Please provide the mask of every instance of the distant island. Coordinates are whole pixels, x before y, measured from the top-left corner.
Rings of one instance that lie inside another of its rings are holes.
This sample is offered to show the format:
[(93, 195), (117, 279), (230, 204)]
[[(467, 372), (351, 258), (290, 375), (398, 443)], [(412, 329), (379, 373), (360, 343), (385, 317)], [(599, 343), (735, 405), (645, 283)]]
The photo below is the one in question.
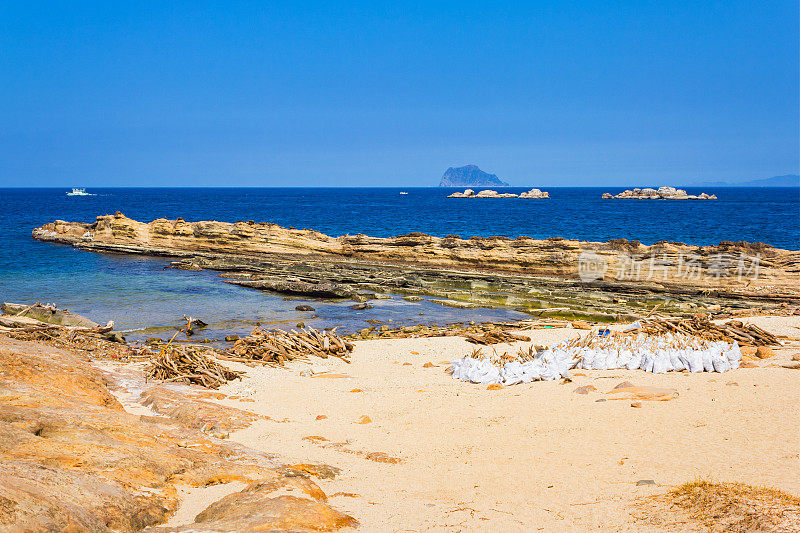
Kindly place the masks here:
[(730, 187), (800, 187), (800, 175), (794, 174), (785, 174), (787, 175), (776, 176), (760, 179), (736, 182), (726, 182), (722, 181), (706, 182), (700, 183), (699, 186)]
[(493, 186), (498, 187), (507, 187), (511, 185), (499, 179), (498, 176), (484, 172), (475, 165), (467, 165), (460, 167), (451, 167), (446, 170), (441, 179), (439, 187)]

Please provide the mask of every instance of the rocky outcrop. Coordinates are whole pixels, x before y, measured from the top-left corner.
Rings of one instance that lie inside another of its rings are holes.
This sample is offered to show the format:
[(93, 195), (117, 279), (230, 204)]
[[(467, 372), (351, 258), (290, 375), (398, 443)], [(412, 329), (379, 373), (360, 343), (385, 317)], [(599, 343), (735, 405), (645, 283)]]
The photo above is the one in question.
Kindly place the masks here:
[(518, 196), (523, 199), (549, 199), (550, 197), (549, 192), (542, 191), (538, 188), (534, 188), (522, 193)]
[[(108, 388), (113, 384), (86, 357), (40, 344), (0, 337), (0, 520), (1, 531), (51, 531), (132, 532), (162, 523), (177, 509), (179, 485), (199, 486), (236, 481), (249, 485), (239, 494), (226, 498), (246, 500), (254, 510), (247, 522), (221, 502), (210, 506), (198, 523), (180, 529), (198, 531), (265, 530), (328, 531), (356, 522), (328, 506), (322, 490), (308, 476), (278, 466), (272, 458), (216, 439), (172, 416), (141, 416), (128, 413)], [(203, 428), (237, 419), (234, 428), (247, 421), (244, 415), (231, 417), (224, 406), (202, 411)], [(287, 490), (295, 490), (291, 501), (281, 494)], [(182, 403), (185, 398), (173, 395), (172, 401)], [(193, 420), (198, 414), (183, 414)]]
[(440, 182), (439, 187), (485, 186), (490, 186), (507, 187), (509, 184), (499, 179), (496, 175), (487, 173), (482, 171), (475, 165), (468, 165), (461, 167), (451, 167), (446, 170)]
[(477, 193), (472, 189), (467, 189), (463, 192), (456, 192), (448, 195), (448, 198), (512, 198), (535, 199), (542, 199), (549, 198), (549, 192), (544, 192), (539, 189), (534, 188), (529, 191), (522, 193), (518, 195), (514, 193), (499, 193), (494, 190), (483, 190)]
[(100, 325), (84, 317), (70, 312), (66, 310), (57, 309), (55, 306), (38, 303), (31, 305), (25, 305), (6, 302), (2, 304), (2, 312), (8, 315), (12, 315), (16, 317), (25, 317), (36, 320), (40, 322), (68, 327), (74, 327), (92, 329), (98, 328)]
[[(194, 222), (160, 219), (145, 224), (119, 214), (99, 217), (91, 224), (57, 221), (33, 230), (33, 237), (40, 240), (70, 244), (85, 250), (170, 256), (199, 268), (223, 271), (227, 281), (265, 290), (318, 297), (354, 298), (356, 293), (394, 293), (436, 296), (443, 299), (467, 301), (488, 306), (506, 306), (527, 311), (566, 307), (583, 310), (569, 318), (609, 319), (636, 307), (644, 294), (684, 295), (702, 299), (708, 305), (724, 305), (733, 299), (800, 301), (800, 252), (776, 249), (762, 244), (723, 242), (716, 246), (693, 246), (665, 241), (649, 246), (622, 238), (603, 243), (554, 238), (539, 240), (528, 237), (436, 237), (420, 233), (381, 238), (358, 235), (331, 237), (312, 230), (287, 229), (273, 224), (250, 222)], [(629, 304), (616, 304), (613, 299), (619, 292), (637, 295)], [(687, 305), (686, 313), (693, 310), (687, 303), (671, 299), (662, 306)]]
[(630, 190), (626, 190), (616, 195), (609, 193), (602, 194), (602, 199), (659, 199), (682, 200), (716, 200), (717, 196), (712, 194), (702, 193), (699, 195), (690, 195), (684, 190), (667, 186), (663, 186), (658, 189), (648, 188), (637, 188)]

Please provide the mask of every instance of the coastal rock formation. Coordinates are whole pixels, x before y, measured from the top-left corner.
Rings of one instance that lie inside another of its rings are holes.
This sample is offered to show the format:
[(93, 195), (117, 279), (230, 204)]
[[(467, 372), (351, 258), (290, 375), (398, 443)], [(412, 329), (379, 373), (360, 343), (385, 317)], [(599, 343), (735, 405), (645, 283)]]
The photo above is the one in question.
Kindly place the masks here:
[(535, 199), (544, 199), (550, 197), (548, 192), (544, 192), (539, 189), (535, 188), (517, 195), (513, 193), (499, 193), (493, 190), (483, 190), (477, 193), (472, 189), (467, 189), (463, 192), (456, 192), (448, 195), (448, 198), (512, 198)]
[(16, 317), (27, 317), (42, 322), (70, 327), (77, 327), (91, 329), (98, 328), (100, 325), (84, 317), (70, 312), (66, 310), (61, 310), (51, 305), (45, 305), (38, 303), (31, 305), (24, 305), (5, 302), (2, 305), (2, 312), (8, 315), (12, 315)]
[(523, 199), (549, 199), (550, 197), (549, 192), (542, 191), (538, 188), (534, 188), (522, 193), (518, 196)]
[(482, 186), (492, 186), (507, 187), (509, 184), (501, 180), (495, 175), (484, 172), (475, 165), (468, 165), (460, 167), (451, 167), (447, 169), (443, 175), (439, 184), (440, 187)]
[(684, 190), (667, 186), (663, 186), (658, 189), (648, 188), (637, 188), (630, 190), (626, 190), (616, 195), (609, 193), (603, 193), (602, 199), (660, 199), (683, 200), (689, 199), (692, 200), (696, 199), (705, 200), (716, 200), (717, 196), (712, 194), (702, 193), (699, 195), (690, 195)]
[[(244, 490), (211, 505), (196, 519), (200, 522), (179, 530), (205, 531), (258, 530), (328, 531), (356, 523), (354, 519), (329, 507), (321, 489), (303, 473), (278, 467), (271, 458), (242, 447), (222, 443), (172, 417), (140, 416), (127, 412), (109, 390), (113, 383), (84, 356), (36, 343), (0, 337), (0, 531), (55, 531), (132, 532), (162, 523), (177, 509), (179, 485), (200, 486), (237, 481), (249, 484)], [(236, 511), (226, 508), (230, 501), (245, 501), (253, 510), (245, 523)], [(230, 413), (220, 404), (216, 414), (206, 411), (204, 428), (212, 417), (225, 420)], [(280, 492), (285, 488), (297, 490), (289, 502)], [(172, 398), (180, 403), (185, 399), (174, 391)]]
[[(70, 244), (85, 250), (173, 257), (202, 268), (221, 271), (227, 282), (280, 293), (349, 298), (360, 292), (434, 296), (492, 306), (506, 306), (530, 311), (583, 309), (585, 313), (564, 316), (606, 321), (648, 303), (644, 295), (683, 295), (704, 299), (709, 306), (727, 305), (732, 300), (793, 302), (800, 301), (800, 252), (777, 249), (764, 244), (723, 242), (716, 246), (696, 246), (664, 241), (650, 246), (620, 238), (603, 243), (554, 238), (539, 240), (523, 236), (512, 239), (503, 236), (462, 238), (456, 235), (441, 237), (415, 233), (386, 238), (352, 235), (333, 237), (311, 230), (283, 228), (274, 224), (250, 222), (193, 222), (159, 219), (145, 224), (118, 214), (98, 217), (94, 223), (56, 221), (35, 229), (32, 235), (38, 240)], [(673, 299), (663, 305), (685, 314), (693, 312), (693, 307)], [(624, 298), (615, 300), (619, 293), (635, 295), (633, 299)]]

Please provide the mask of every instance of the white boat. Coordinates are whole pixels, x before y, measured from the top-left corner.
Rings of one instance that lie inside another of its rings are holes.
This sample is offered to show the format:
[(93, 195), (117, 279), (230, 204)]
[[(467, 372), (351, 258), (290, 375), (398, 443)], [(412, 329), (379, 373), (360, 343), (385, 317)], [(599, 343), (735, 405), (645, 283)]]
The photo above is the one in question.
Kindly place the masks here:
[(398, 194), (402, 195), (407, 195), (408, 193), (404, 191), (403, 191)]
[(84, 188), (72, 188), (71, 192), (65, 193), (69, 196), (91, 196), (94, 194), (87, 193)]

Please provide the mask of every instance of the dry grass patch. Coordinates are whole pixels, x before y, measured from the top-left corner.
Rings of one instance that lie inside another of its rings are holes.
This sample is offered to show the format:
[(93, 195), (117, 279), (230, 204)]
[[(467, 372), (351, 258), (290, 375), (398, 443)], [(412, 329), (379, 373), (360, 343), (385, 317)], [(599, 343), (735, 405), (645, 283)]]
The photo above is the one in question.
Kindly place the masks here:
[(649, 497), (636, 507), (643, 512), (638, 518), (668, 529), (692, 529), (711, 532), (749, 532), (753, 531), (786, 532), (800, 532), (800, 498), (772, 488), (754, 486), (738, 483), (717, 483), (705, 480), (698, 480), (684, 484), (665, 494)]

